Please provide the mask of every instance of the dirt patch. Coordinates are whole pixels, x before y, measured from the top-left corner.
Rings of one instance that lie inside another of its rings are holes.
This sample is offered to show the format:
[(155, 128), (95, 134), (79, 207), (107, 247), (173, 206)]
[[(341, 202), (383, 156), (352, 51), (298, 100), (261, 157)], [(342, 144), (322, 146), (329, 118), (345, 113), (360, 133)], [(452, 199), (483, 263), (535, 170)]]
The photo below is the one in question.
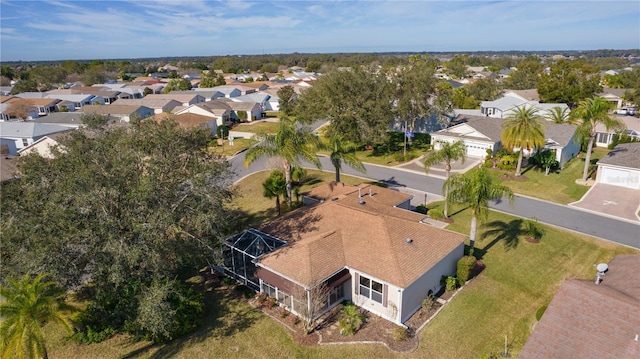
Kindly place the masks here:
[(534, 244), (539, 244), (540, 242), (540, 240), (538, 239), (533, 238), (533, 237), (528, 236), (524, 238), (526, 242)]

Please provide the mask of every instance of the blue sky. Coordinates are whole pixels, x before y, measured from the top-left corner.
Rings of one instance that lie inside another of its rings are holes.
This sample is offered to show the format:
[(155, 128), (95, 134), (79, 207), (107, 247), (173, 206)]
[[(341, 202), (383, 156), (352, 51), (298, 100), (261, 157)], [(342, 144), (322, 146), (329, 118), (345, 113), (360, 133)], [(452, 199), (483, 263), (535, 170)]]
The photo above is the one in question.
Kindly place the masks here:
[(0, 0), (0, 61), (24, 60), (103, 59), (178, 56), (203, 56), (248, 54), (411, 51), (558, 50), (624, 49), (640, 48), (640, 1), (454, 1), (355, 1), (351, 0), (321, 1), (215, 1), (193, 0), (50, 1)]

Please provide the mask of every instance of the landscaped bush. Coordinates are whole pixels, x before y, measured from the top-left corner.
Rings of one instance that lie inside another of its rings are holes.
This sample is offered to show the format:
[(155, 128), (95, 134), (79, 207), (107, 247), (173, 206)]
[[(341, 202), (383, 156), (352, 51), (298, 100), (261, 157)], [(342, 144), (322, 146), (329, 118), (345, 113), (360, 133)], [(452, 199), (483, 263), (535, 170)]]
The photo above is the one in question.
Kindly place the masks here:
[(438, 209), (430, 209), (428, 213), (429, 217), (434, 219), (439, 220), (444, 218), (444, 214), (442, 210)]
[(429, 311), (434, 308), (436, 303), (436, 299), (432, 292), (422, 301), (422, 303), (421, 304), (423, 308), (424, 309), (428, 311)]
[(518, 155), (516, 154), (506, 154), (502, 156), (501, 156), (497, 162), (497, 167), (503, 170), (513, 170), (516, 168), (518, 160)]
[(344, 306), (341, 312), (340, 318), (338, 322), (338, 327), (340, 330), (340, 334), (344, 336), (348, 335), (352, 335), (356, 333), (361, 327), (364, 322), (365, 316), (359, 312), (358, 308), (353, 303), (347, 302)]
[(255, 295), (255, 291), (252, 289), (244, 285), (237, 285), (235, 288), (235, 290), (242, 294), (244, 297), (248, 299), (254, 296)]
[(406, 340), (408, 337), (408, 329), (403, 327), (397, 326), (393, 331), (393, 339), (398, 342)]
[(464, 283), (472, 277), (474, 268), (477, 260), (474, 256), (464, 256), (458, 260), (457, 265), (457, 277), (460, 282)]
[(460, 282), (459, 279), (454, 276), (442, 276), (441, 280), (441, 284), (445, 285), (445, 290), (450, 291), (454, 290), (459, 287)]
[(423, 204), (419, 204), (415, 209), (416, 212), (423, 214), (427, 214), (428, 210), (428, 208)]

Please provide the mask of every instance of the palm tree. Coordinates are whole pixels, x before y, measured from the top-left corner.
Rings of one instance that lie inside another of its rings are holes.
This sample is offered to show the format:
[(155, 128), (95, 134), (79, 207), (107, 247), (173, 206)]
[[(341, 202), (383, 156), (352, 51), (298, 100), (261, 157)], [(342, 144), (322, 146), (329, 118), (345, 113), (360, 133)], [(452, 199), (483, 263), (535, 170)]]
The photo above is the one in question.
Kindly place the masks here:
[(354, 144), (347, 141), (341, 136), (337, 134), (330, 138), (329, 149), (331, 151), (330, 155), (330, 159), (335, 168), (335, 181), (340, 183), (340, 173), (343, 161), (348, 165), (361, 173), (365, 173), (366, 169), (355, 153), (356, 147)]
[(588, 170), (590, 165), (590, 159), (596, 133), (596, 127), (599, 123), (605, 125), (607, 131), (614, 129), (622, 129), (626, 126), (620, 121), (610, 116), (609, 112), (611, 105), (606, 99), (599, 97), (594, 97), (579, 102), (578, 106), (572, 111), (571, 115), (572, 119), (581, 121), (578, 129), (578, 133), (583, 139), (588, 137), (588, 144), (585, 159), (585, 164), (582, 178), (582, 182), (586, 184)]
[(549, 121), (560, 124), (564, 123), (569, 122), (570, 118), (569, 116), (570, 110), (566, 107), (560, 107), (556, 106), (549, 110), (545, 118)]
[(276, 202), (276, 207), (277, 215), (281, 216), (280, 196), (286, 193), (286, 182), (284, 174), (279, 170), (275, 170), (270, 173), (268, 178), (263, 183), (263, 196), (270, 199), (275, 198)]
[(62, 294), (57, 289), (53, 281), (44, 281), (46, 275), (40, 274), (32, 280), (28, 274), (18, 281), (11, 278), (7, 279), (5, 286), (0, 287), (0, 296), (2, 300), (0, 304), (0, 327), (2, 347), (1, 351), (2, 357), (32, 358), (36, 357), (43, 358), (48, 358), (42, 326), (49, 321), (58, 322), (70, 331), (71, 327), (69, 322), (62, 312)]
[(446, 203), (459, 203), (466, 204), (471, 211), (470, 246), (473, 250), (476, 237), (478, 217), (482, 222), (487, 218), (489, 209), (488, 204), (489, 200), (496, 200), (506, 196), (510, 204), (513, 203), (514, 195), (510, 188), (505, 186), (493, 183), (492, 178), (484, 168), (476, 168), (465, 174), (460, 174), (454, 175), (447, 179), (443, 186), (443, 192), (447, 193), (445, 200)]
[(320, 169), (321, 165), (315, 151), (318, 145), (318, 139), (311, 132), (308, 128), (299, 126), (295, 121), (283, 116), (280, 121), (280, 126), (278, 130), (275, 134), (263, 133), (257, 136), (260, 141), (258, 144), (250, 148), (246, 153), (244, 164), (246, 168), (252, 163), (263, 157), (276, 157), (281, 159), (286, 181), (286, 191), (290, 208), (292, 204), (292, 179), (291, 174), (292, 166), (301, 166), (301, 159), (307, 160)]
[[(451, 162), (454, 161), (461, 160), (461, 163), (464, 163), (466, 159), (466, 149), (463, 141), (460, 140), (453, 143), (443, 141), (439, 141), (441, 149), (427, 153), (424, 158), (424, 162), (425, 172), (428, 172), (430, 167), (434, 165), (444, 163), (445, 167), (446, 178), (449, 179), (451, 168)], [(448, 217), (448, 205), (446, 200), (443, 213), (446, 219)], [(446, 190), (443, 196), (447, 197)]]
[(517, 106), (509, 115), (502, 124), (502, 130), (501, 140), (506, 148), (511, 149), (515, 147), (519, 147), (519, 153), (515, 176), (521, 176), (521, 171), (524, 148), (530, 149), (531, 147), (540, 148), (544, 147), (545, 143), (545, 138), (544, 131), (545, 125), (542, 121), (540, 116), (537, 114), (538, 110), (530, 106)]

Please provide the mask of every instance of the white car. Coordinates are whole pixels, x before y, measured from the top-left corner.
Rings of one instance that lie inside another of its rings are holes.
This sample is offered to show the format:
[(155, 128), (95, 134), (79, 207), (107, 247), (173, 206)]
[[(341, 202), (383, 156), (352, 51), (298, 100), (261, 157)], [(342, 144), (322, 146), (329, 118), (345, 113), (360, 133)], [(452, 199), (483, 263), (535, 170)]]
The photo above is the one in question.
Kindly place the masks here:
[(627, 115), (627, 110), (626, 108), (620, 108), (622, 109), (617, 109), (613, 112), (616, 114), (621, 115)]

